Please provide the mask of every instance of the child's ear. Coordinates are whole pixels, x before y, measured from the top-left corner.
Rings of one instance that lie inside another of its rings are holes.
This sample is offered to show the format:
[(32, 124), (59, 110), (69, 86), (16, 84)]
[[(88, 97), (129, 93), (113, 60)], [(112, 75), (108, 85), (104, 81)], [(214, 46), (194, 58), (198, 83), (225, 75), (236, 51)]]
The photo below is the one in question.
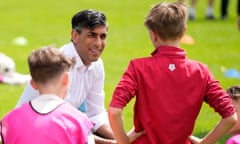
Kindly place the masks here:
[(185, 26), (184, 28), (184, 32), (185, 34), (187, 30), (187, 26)]
[(65, 72), (63, 78), (63, 85), (68, 85), (69, 83), (69, 73), (67, 72)]
[(152, 31), (154, 30), (149, 30), (151, 40), (154, 42), (157, 41), (157, 36), (156, 32)]
[(38, 88), (38, 87), (34, 81), (32, 80), (30, 80), (30, 83), (33, 88), (37, 90)]

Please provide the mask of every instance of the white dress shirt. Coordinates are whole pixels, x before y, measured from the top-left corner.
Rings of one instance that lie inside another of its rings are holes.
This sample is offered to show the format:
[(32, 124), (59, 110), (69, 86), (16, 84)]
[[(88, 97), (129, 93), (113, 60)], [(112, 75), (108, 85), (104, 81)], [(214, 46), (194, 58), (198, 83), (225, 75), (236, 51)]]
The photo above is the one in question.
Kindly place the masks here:
[[(67, 43), (69, 44), (63, 45), (60, 49), (69, 57), (74, 57), (76, 58), (76, 62), (75, 66), (71, 69), (69, 73), (70, 77), (70, 83), (68, 93), (65, 99), (68, 102), (78, 109), (80, 108), (81, 104), (85, 102), (87, 116), (95, 123), (94, 130), (95, 131), (103, 124), (109, 123), (108, 122), (108, 120), (106, 112), (104, 105), (104, 100), (105, 96), (104, 89), (104, 82), (105, 76), (103, 63), (101, 58), (99, 58), (96, 62), (92, 62), (89, 66), (84, 65), (81, 60), (76, 51), (73, 44), (71, 43)], [(35, 97), (39, 96), (39, 95), (38, 91), (33, 88), (30, 83), (28, 83), (22, 95), (17, 104), (17, 106), (29, 101)]]

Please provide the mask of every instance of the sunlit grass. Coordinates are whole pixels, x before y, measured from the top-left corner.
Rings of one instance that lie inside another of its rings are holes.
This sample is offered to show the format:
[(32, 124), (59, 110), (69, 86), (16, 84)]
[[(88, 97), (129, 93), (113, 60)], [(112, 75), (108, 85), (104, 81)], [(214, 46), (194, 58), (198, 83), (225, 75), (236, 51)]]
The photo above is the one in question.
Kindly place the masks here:
[[(105, 66), (106, 77), (105, 84), (106, 97), (105, 104), (107, 109), (113, 91), (128, 63), (130, 59), (143, 56), (149, 56), (153, 49), (149, 39), (147, 31), (143, 24), (144, 19), (152, 4), (158, 2), (157, 0), (137, 1), (116, 1), (107, 0), (103, 1), (77, 0), (60, 1), (54, 0), (48, 1), (44, 0), (40, 1), (22, 0), (24, 1), (10, 0), (0, 1), (0, 16), (1, 20), (0, 27), (1, 33), (0, 38), (0, 51), (8, 55), (14, 59), (16, 63), (18, 72), (23, 73), (28, 73), (27, 62), (26, 60), (28, 55), (32, 50), (44, 45), (54, 44), (59, 47), (63, 44), (70, 41), (71, 24), (70, 21), (73, 14), (80, 10), (91, 8), (105, 12), (107, 16), (109, 24), (109, 29), (107, 45), (102, 56)], [(240, 79), (234, 79), (226, 78), (221, 71), (221, 67), (230, 68), (234, 68), (240, 71), (239, 58), (240, 33), (237, 31), (236, 22), (237, 18), (236, 13), (236, 1), (231, 1), (229, 9), (229, 18), (224, 21), (220, 20), (220, 1), (216, 1), (214, 12), (217, 20), (211, 21), (205, 21), (205, 15), (206, 1), (199, 1), (197, 5), (197, 14), (196, 21), (188, 22), (188, 29), (186, 33), (194, 38), (196, 44), (192, 45), (182, 45), (186, 50), (189, 58), (199, 60), (207, 64), (214, 75), (221, 83), (222, 87), (225, 89), (230, 86), (235, 84), (239, 84)], [(14, 107), (25, 86), (12, 86), (0, 84), (0, 118)], [(198, 136), (204, 136), (217, 122), (220, 118), (209, 106), (204, 104), (195, 126), (194, 134)], [(132, 127), (132, 111), (134, 100), (124, 109), (124, 118), (126, 131)], [(18, 36), (24, 36), (28, 41), (28, 45), (24, 46), (13, 45), (12, 40)], [(219, 144), (225, 142), (224, 138)]]

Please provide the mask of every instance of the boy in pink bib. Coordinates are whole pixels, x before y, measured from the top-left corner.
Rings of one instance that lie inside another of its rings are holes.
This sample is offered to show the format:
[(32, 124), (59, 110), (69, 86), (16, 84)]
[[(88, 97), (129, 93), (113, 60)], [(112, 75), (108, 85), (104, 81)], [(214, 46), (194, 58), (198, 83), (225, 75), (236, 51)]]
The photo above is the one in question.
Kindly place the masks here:
[(75, 60), (68, 58), (56, 48), (52, 47), (45, 47), (34, 51), (28, 58), (29, 67), (32, 78), (31, 83), (34, 88), (38, 90), (41, 96), (38, 97), (9, 112), (1, 121), (0, 133), (3, 144), (21, 144), (32, 143), (36, 144), (51, 143), (77, 144), (94, 143), (93, 135), (91, 137), (91, 131), (93, 127), (93, 123), (88, 119), (86, 115), (82, 113), (63, 100), (67, 92), (69, 81), (68, 70), (75, 64)]
[(229, 134), (232, 135), (226, 142), (226, 144), (240, 144), (240, 85), (236, 85), (232, 86), (227, 89), (227, 93), (228, 93), (232, 100), (232, 102), (236, 110), (238, 116), (238, 120), (236, 124), (235, 124), (233, 128), (230, 129)]

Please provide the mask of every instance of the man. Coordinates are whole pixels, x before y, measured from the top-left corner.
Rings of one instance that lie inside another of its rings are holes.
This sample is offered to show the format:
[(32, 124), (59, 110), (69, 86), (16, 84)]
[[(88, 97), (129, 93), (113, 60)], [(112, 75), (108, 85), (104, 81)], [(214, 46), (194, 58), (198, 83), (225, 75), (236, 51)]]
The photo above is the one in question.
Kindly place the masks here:
[[(71, 42), (60, 48), (67, 56), (76, 58), (76, 64), (70, 71), (70, 86), (65, 100), (74, 106), (82, 111), (85, 111), (87, 115), (94, 123), (94, 130), (95, 134), (104, 138), (108, 138), (103, 141), (109, 142), (107, 139), (113, 139), (113, 134), (111, 129), (109, 125), (107, 115), (104, 106), (104, 80), (105, 76), (103, 64), (102, 60), (100, 57), (105, 47), (108, 28), (108, 24), (106, 18), (104, 14), (95, 10), (84, 10), (77, 13), (72, 17), (72, 21)], [(39, 95), (38, 91), (33, 88), (29, 83), (25, 89), (17, 105), (18, 106), (25, 102), (30, 100), (35, 97)]]
[[(229, 0), (222, 0), (221, 3), (221, 16), (222, 20), (226, 19), (228, 16), (228, 10)], [(237, 16), (238, 14), (237, 25), (239, 32), (240, 30), (240, 0), (238, 0), (237, 5)]]

